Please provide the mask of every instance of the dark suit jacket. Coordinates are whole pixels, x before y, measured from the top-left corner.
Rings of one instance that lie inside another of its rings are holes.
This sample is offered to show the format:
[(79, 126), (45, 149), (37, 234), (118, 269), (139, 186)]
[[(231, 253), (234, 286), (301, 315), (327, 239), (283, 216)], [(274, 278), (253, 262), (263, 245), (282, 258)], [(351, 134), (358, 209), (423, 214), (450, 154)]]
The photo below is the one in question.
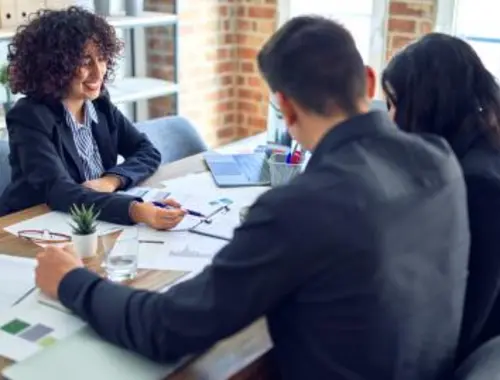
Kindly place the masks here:
[[(73, 204), (95, 205), (101, 212), (100, 218), (106, 221), (125, 224), (132, 223), (129, 214), (130, 203), (135, 199), (127, 195), (99, 193), (80, 185), (85, 181), (82, 165), (73, 138), (72, 131), (65, 121), (64, 109), (61, 103), (44, 103), (26, 97), (19, 100), (7, 115), (10, 150), (10, 162), (12, 169), (12, 180), (0, 199), (0, 216), (44, 203), (54, 210), (67, 212)], [(112, 103), (104, 94), (93, 102), (99, 119), (98, 125), (94, 123), (92, 129), (106, 172), (116, 174), (124, 178), (127, 186), (133, 186), (151, 175), (158, 167), (161, 159), (160, 154), (143, 134), (139, 133), (136, 129)], [(122, 164), (117, 165), (117, 158), (119, 154), (126, 158)]]
[(500, 148), (476, 131), (462, 133), (455, 139), (451, 143), (462, 165), (467, 187), (470, 224), (471, 244), (468, 285), (461, 343), (461, 357), (468, 354), (482, 343), (500, 334)]
[(253, 205), (244, 224), (235, 231), (234, 239), (216, 255), (212, 264), (196, 277), (179, 284), (164, 294), (144, 292), (111, 283), (84, 269), (76, 269), (65, 276), (58, 290), (62, 303), (88, 322), (105, 339), (159, 361), (174, 360), (186, 354), (202, 351), (263, 315), (267, 316), (278, 362), (285, 379), (344, 380), (374, 379), (381, 380), (434, 380), (448, 374), (453, 364), (462, 317), (469, 249), (468, 223), (465, 186), (459, 164), (447, 143), (436, 137), (421, 137), (401, 131), (380, 111), (357, 116), (332, 129), (317, 146), (305, 172), (288, 185), (270, 190)]

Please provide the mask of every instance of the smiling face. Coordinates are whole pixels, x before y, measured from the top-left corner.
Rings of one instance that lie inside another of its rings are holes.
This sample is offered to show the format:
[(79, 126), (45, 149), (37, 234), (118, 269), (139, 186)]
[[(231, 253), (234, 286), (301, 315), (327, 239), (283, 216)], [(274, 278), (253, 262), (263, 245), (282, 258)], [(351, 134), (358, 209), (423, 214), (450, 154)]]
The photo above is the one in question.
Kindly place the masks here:
[(107, 62), (102, 56), (96, 44), (92, 42), (88, 42), (85, 48), (84, 58), (81, 66), (77, 70), (68, 90), (68, 98), (74, 100), (95, 100), (100, 94), (107, 68)]

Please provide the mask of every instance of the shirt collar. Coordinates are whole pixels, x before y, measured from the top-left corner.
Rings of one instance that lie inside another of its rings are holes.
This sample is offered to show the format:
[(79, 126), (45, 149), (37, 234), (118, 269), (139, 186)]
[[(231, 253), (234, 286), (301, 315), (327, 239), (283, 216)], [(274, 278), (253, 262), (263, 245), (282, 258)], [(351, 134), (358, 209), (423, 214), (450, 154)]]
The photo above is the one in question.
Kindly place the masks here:
[(312, 168), (320, 162), (323, 156), (339, 146), (356, 139), (360, 139), (366, 136), (379, 133), (383, 130), (390, 130), (397, 131), (397, 127), (390, 119), (386, 111), (371, 111), (366, 113), (360, 114), (350, 118), (332, 128), (325, 135), (320, 141), (314, 150), (310, 160), (307, 166)]
[[(97, 112), (94, 105), (93, 104), (90, 100), (86, 100), (84, 104), (84, 126), (86, 126), (90, 127), (92, 122), (97, 124), (98, 122), (98, 117)], [(72, 122), (71, 124), (76, 126), (80, 123), (77, 123), (72, 113), (64, 106), (65, 111), (67, 120), (71, 120)]]

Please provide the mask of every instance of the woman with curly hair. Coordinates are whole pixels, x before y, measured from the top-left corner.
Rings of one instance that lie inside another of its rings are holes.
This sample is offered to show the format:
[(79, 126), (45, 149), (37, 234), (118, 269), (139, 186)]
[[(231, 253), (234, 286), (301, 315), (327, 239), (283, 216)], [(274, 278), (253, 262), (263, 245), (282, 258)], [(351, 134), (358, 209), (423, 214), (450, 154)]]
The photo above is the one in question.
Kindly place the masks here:
[(392, 59), (383, 73), (382, 82), (390, 113), (401, 128), (410, 132), (435, 134), (445, 138), (453, 149), (462, 166), (467, 187), (471, 242), (469, 265), (469, 274), (461, 340), (461, 357), (465, 356), (487, 340), (500, 333), (500, 88), (494, 77), (485, 67), (471, 46), (459, 38), (433, 32), (408, 46)]
[[(111, 102), (105, 88), (106, 81), (111, 77), (122, 47), (113, 27), (103, 18), (79, 7), (71, 7), (64, 10), (40, 10), (31, 21), (19, 29), (9, 46), (8, 58), (9, 68), (9, 85), (13, 92), (25, 94), (6, 115), (11, 154), (12, 180), (0, 199), (0, 216), (46, 202), (51, 209), (67, 212), (73, 204), (94, 205), (98, 209), (102, 220), (123, 224), (144, 223), (159, 229), (168, 229), (179, 223), (184, 214), (175, 202), (168, 202), (175, 207), (162, 209), (141, 200), (115, 191), (134, 186), (154, 173), (160, 162), (160, 154), (146, 137), (138, 131)], [(118, 155), (124, 156), (125, 161), (117, 166)]]

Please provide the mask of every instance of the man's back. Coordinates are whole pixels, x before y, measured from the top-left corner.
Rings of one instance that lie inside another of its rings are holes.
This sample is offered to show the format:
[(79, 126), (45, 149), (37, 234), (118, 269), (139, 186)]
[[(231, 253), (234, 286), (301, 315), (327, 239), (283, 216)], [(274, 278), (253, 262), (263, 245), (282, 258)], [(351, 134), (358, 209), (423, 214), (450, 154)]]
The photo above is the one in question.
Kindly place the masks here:
[(279, 222), (291, 249), (288, 255), (301, 255), (307, 279), (268, 314), (270, 328), (282, 372), (285, 379), (355, 379), (434, 380), (446, 373), (453, 360), (459, 332), (465, 288), (469, 242), (464, 185), (459, 167), (450, 149), (440, 140), (432, 139), (431, 143), (399, 131), (382, 113), (372, 113), (356, 117), (334, 128), (318, 146), (305, 173), (290, 186), (269, 193), (260, 200), (261, 207), (272, 209), (283, 218)]
[(233, 239), (214, 258), (212, 264), (197, 276), (177, 285), (164, 294), (140, 292), (110, 284), (95, 274), (80, 268), (72, 270), (61, 281), (58, 296), (64, 305), (86, 320), (104, 338), (159, 361), (173, 361), (185, 355), (200, 352), (265, 315), (268, 319), (278, 361), (284, 379), (345, 380), (371, 379), (382, 380), (436, 380), (449, 370), (454, 358), (462, 312), (469, 244), (464, 182), (456, 160), (447, 145), (439, 139), (426, 142), (416, 136), (399, 132), (383, 113), (373, 112), (350, 119), (331, 129), (316, 148), (305, 172), (290, 185), (270, 190), (251, 207), (244, 224), (236, 230)]

